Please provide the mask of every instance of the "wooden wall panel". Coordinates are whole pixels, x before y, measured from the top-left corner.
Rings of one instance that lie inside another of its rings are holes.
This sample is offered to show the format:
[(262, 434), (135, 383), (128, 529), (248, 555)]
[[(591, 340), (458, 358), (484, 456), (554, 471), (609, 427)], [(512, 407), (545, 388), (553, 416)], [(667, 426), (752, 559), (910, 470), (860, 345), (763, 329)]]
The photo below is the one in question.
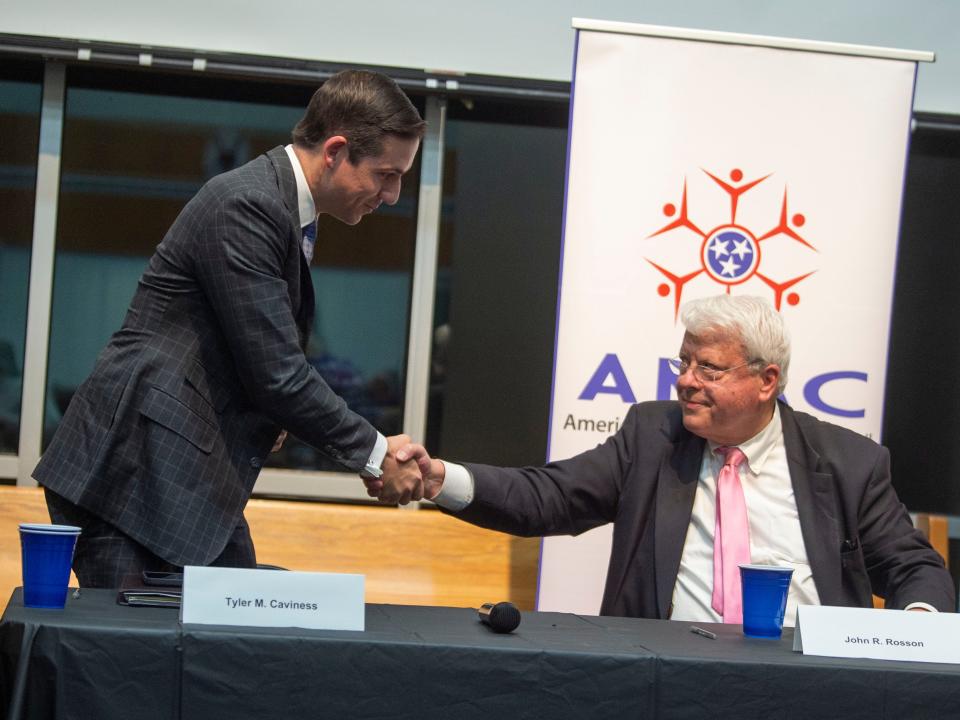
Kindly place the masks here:
[[(361, 573), (366, 575), (366, 599), (372, 603), (476, 607), (485, 602), (512, 601), (522, 609), (533, 609), (540, 540), (515, 538), (468, 525), (432, 509), (410, 510), (399, 508), (251, 499), (246, 512), (257, 548), (259, 561), (296, 570)], [(0, 487), (0, 608), (4, 607), (13, 589), (21, 584), (19, 536), (17, 530), (18, 522), (49, 522), (41, 490), (30, 488)]]
[[(0, 486), (0, 609), (5, 608), (13, 589), (22, 585), (21, 572), (21, 553), (18, 526), (22, 522), (50, 523), (42, 491), (38, 488), (20, 488), (9, 486)], [(76, 576), (71, 572), (71, 586), (77, 586)]]

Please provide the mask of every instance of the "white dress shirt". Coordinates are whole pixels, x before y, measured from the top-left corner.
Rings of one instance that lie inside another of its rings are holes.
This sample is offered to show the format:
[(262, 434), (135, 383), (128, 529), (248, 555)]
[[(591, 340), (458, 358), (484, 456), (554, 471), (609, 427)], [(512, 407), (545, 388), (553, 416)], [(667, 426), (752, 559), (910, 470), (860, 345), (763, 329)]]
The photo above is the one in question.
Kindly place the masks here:
[[(748, 517), (752, 564), (788, 566), (793, 568), (784, 622), (786, 626), (794, 626), (797, 604), (819, 605), (819, 598), (805, 548), (784, 445), (779, 408), (775, 407), (773, 418), (759, 434), (737, 446), (747, 456), (739, 471)], [(721, 456), (714, 451), (718, 445), (709, 441), (705, 446), (692, 512), (673, 595), (671, 619), (721, 623), (723, 618), (712, 609), (713, 561), (717, 479), (723, 463)]]
[(301, 228), (305, 227), (317, 219), (317, 213), (315, 203), (298, 157), (294, 152), (292, 144), (288, 144), (284, 148), (291, 162), (296, 182), (298, 197), (298, 208)]

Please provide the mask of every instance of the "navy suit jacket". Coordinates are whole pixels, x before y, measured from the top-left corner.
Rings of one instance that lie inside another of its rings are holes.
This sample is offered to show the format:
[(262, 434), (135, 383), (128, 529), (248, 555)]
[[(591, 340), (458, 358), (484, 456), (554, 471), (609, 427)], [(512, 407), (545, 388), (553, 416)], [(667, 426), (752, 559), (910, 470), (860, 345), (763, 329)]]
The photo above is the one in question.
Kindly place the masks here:
[(159, 556), (177, 565), (209, 563), (219, 555), (238, 523), (266, 455), (283, 427), (355, 472), (363, 468), (377, 439), (375, 428), (350, 410), (308, 363), (303, 352), (314, 314), (314, 293), (308, 265), (303, 257), (296, 185), (290, 160), (281, 146), (237, 169), (214, 178), (186, 205), (148, 263), (123, 324), (100, 355), (91, 376), (78, 388), (54, 438), (33, 474), (39, 483), (120, 529)]
[[(647, 402), (631, 407), (620, 430), (597, 448), (541, 468), (506, 469), (468, 463), (475, 482), (474, 501), (456, 516), (478, 525), (522, 536), (577, 534), (606, 523), (614, 523), (613, 542), (600, 614), (652, 618), (669, 618), (674, 587), (693, 506), (705, 440), (685, 430), (678, 402)], [(943, 611), (956, 610), (954, 585), (939, 555), (915, 528), (891, 485), (888, 450), (855, 433), (780, 404), (783, 434), (804, 544), (822, 605), (872, 607), (872, 592), (886, 599), (886, 607), (901, 608), (913, 601), (924, 601)]]

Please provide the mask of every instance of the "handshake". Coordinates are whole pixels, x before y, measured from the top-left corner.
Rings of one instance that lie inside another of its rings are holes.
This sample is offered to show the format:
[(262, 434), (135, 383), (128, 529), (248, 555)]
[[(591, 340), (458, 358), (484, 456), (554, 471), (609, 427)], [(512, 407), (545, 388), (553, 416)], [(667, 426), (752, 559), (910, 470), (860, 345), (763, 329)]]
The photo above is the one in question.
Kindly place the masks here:
[(384, 503), (405, 505), (412, 501), (424, 499), (432, 500), (440, 492), (445, 476), (445, 467), (440, 460), (432, 459), (422, 445), (413, 443), (410, 437), (406, 435), (388, 436), (388, 449), (382, 465), (383, 473), (380, 478), (362, 478), (369, 496), (377, 498)]

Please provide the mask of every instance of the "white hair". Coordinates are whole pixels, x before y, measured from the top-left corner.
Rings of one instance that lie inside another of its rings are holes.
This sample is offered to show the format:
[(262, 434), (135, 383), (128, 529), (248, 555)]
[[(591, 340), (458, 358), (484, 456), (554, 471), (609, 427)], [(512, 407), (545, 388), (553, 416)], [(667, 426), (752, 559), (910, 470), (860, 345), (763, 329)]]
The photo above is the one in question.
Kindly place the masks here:
[(732, 336), (741, 342), (745, 359), (779, 366), (780, 374), (777, 391), (779, 396), (786, 386), (790, 354), (790, 338), (781, 314), (775, 311), (765, 299), (753, 296), (735, 296), (722, 294), (690, 301), (684, 304), (681, 310), (681, 319), (687, 331), (694, 336), (713, 333)]

